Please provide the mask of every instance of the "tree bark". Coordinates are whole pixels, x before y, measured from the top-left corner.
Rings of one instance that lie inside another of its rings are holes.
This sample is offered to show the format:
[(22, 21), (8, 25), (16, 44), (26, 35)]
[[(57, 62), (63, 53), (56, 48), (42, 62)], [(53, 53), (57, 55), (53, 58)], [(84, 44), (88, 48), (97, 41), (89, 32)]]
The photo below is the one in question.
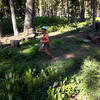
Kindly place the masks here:
[(50, 13), (50, 0), (47, 0), (47, 14), (49, 17)]
[(81, 9), (80, 13), (80, 17), (81, 21), (84, 21), (85, 19), (85, 6), (84, 2), (86, 1), (82, 0), (80, 2)]
[(44, 15), (43, 14), (42, 4), (42, 0), (39, 0), (39, 7), (40, 11), (38, 12), (40, 12), (40, 16)]
[(11, 0), (9, 1), (11, 13), (12, 22), (14, 34), (15, 36), (18, 35), (18, 30), (16, 22), (16, 18), (15, 13), (13, 0)]
[(20, 46), (19, 43), (21, 41), (17, 40), (12, 40), (10, 41), (11, 47), (19, 47)]
[(33, 32), (33, 25), (34, 13), (35, 15), (34, 10), (34, 5), (35, 1), (33, 0), (27, 0), (26, 3), (26, 10), (24, 24), (24, 33), (25, 31), (26, 35), (34, 33)]
[(2, 36), (2, 27), (0, 23), (0, 39)]
[(64, 16), (64, 2), (66, 1), (62, 0), (61, 1), (61, 16)]
[(96, 26), (95, 28), (96, 24), (96, 0), (93, 0), (93, 30), (96, 31)]
[(50, 0), (50, 11), (51, 9), (50, 13), (52, 14), (49, 15), (53, 16), (53, 8), (54, 10), (53, 5), (53, 0)]
[(67, 16), (68, 14), (67, 18), (68, 16), (68, 22), (69, 20), (69, 0), (67, 0)]

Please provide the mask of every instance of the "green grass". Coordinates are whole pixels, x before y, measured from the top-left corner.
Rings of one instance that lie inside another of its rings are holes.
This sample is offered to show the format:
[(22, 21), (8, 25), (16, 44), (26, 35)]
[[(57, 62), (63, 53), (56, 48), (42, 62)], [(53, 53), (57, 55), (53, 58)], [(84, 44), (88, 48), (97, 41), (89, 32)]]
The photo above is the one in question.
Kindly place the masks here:
[[(73, 25), (73, 28), (80, 28), (84, 27), (84, 25), (92, 24), (92, 19), (90, 19), (84, 22), (78, 23), (76, 23), (76, 24), (72, 22), (70, 23), (68, 23), (68, 19), (63, 17), (62, 18), (54, 16), (48, 16), (50, 17), (44, 16), (42, 17), (35, 17), (34, 19), (34, 23), (33, 21), (34, 25), (34, 29), (38, 31), (41, 31), (41, 27), (43, 26), (47, 26), (48, 28), (48, 32), (62, 31), (61, 32), (65, 29), (65, 28), (69, 30), (72, 30), (72, 27)], [(9, 34), (13, 33), (13, 30), (12, 25), (8, 25), (11, 24), (12, 24), (11, 19), (12, 18), (6, 18), (8, 19), (3, 19), (1, 23), (2, 24), (3, 34)], [(24, 23), (24, 18), (19, 19), (21, 18), (17, 19), (17, 23), (18, 29), (19, 31), (23, 31)], [(95, 19), (98, 21), (100, 21), (100, 18), (98, 17)], [(90, 30), (89, 28), (88, 32)], [(69, 27), (70, 25), (71, 27)]]
[(53, 39), (52, 41), (51, 39), (51, 46), (55, 46), (60, 45), (62, 44), (62, 40), (57, 39)]
[[(92, 90), (96, 89), (96, 92), (99, 91), (99, 83), (100, 81), (98, 79), (100, 73), (99, 70), (100, 70), (99, 67), (100, 63), (95, 59), (91, 57), (86, 57), (88, 58), (76, 58), (78, 59), (72, 58), (65, 60), (58, 61), (49, 65), (42, 65), (41, 67), (37, 67), (33, 65), (29, 64), (30, 62), (29, 60), (28, 63), (23, 60), (23, 63), (21, 62), (16, 62), (17, 66), (15, 68), (14, 64), (13, 66), (6, 69), (1, 69), (0, 74), (1, 77), (0, 82), (1, 82), (0, 87), (2, 87), (2, 89), (0, 89), (0, 98), (6, 100), (8, 97), (6, 94), (6, 92), (11, 93), (13, 96), (13, 98), (19, 100), (18, 98), (20, 98), (22, 100), (22, 98), (24, 99), (23, 95), (25, 96), (27, 96), (27, 99), (31, 99), (34, 98), (34, 100), (42, 100), (46, 99), (45, 97), (49, 98), (54, 96), (57, 95), (57, 98), (54, 100), (58, 100), (58, 98), (64, 98), (60, 96), (64, 94), (66, 98), (69, 98), (70, 94), (75, 93), (79, 93), (81, 94), (78, 94), (83, 96), (87, 93), (90, 97), (89, 96), (90, 100), (97, 100), (95, 99), (91, 99), (97, 97), (97, 95), (100, 96), (99, 94), (95, 94), (95, 96), (92, 95)], [(56, 91), (57, 87), (53, 87), (54, 84), (56, 84), (56, 81), (59, 85), (56, 86), (62, 87), (63, 90), (59, 90), (62, 92), (59, 92)], [(67, 86), (70, 84), (71, 87), (67, 90)], [(64, 84), (64, 78), (68, 78), (67, 79)], [(53, 90), (52, 89), (55, 89), (53, 95), (52, 92)], [(22, 94), (24, 90), (24, 95), (20, 94), (21, 92)], [(11, 86), (9, 88), (8, 90), (7, 86)], [(51, 85), (51, 87), (52, 87), (50, 91), (49, 89)], [(93, 93), (95, 93), (94, 90)], [(5, 95), (7, 96), (3, 97)], [(18, 64), (18, 63), (19, 63), (19, 67)], [(38, 97), (40, 96), (41, 98)], [(23, 87), (22, 85), (23, 83)], [(47, 92), (49, 91), (49, 93)], [(59, 95), (57, 94), (59, 93)], [(42, 94), (42, 98), (41, 96)], [(47, 94), (48, 93), (48, 96)], [(19, 96), (16, 96), (17, 95)]]
[(85, 58), (82, 66), (82, 69), (78, 75), (79, 76), (75, 76), (77, 81), (80, 82), (78, 87), (79, 87), (82, 92), (82, 94), (80, 94), (86, 96), (87, 93), (88, 96), (88, 100), (97, 100), (97, 98), (100, 98), (100, 94), (98, 93), (100, 86), (100, 81), (99, 77), (100, 73), (99, 71), (100, 69), (99, 64), (100, 66), (100, 62), (96, 61), (95, 59), (91, 59), (91, 57), (87, 57), (86, 60)]
[[(47, 26), (48, 28), (48, 32), (53, 32), (57, 31), (61, 29), (61, 27), (64, 27), (66, 23), (67, 25), (68, 23), (67, 18), (62, 18), (54, 16), (48, 16), (50, 17), (44, 16), (42, 17), (35, 17), (34, 19), (34, 23), (33, 21), (34, 25), (34, 29), (38, 31), (40, 31), (42, 26)], [(13, 33), (12, 23), (11, 18), (6, 18), (8, 19), (3, 19), (1, 23), (2, 25), (3, 34), (9, 34)], [(17, 23), (18, 29), (19, 31), (23, 31), (24, 23), (24, 18), (19, 19), (21, 18), (17, 19)]]
[(100, 21), (100, 17), (97, 17), (96, 20), (99, 21)]
[[(63, 57), (63, 55), (67, 55), (73, 53), (74, 57), (72, 58), (65, 59), (52, 60), (48, 62), (46, 56), (38, 51), (40, 45), (38, 45), (39, 43), (39, 39), (33, 40), (30, 39), (28, 42), (21, 42), (21, 47), (17, 48), (5, 48), (5, 46), (4, 45), (2, 49), (0, 49), (0, 100), (9, 100), (9, 98), (13, 98), (10, 100), (58, 100), (60, 99), (65, 100), (69, 100), (72, 94), (77, 94), (76, 98), (77, 97), (79, 100), (83, 99), (80, 97), (84, 96), (83, 97), (87, 96), (88, 100), (97, 100), (97, 98), (100, 98), (100, 49), (97, 47), (92, 48), (90, 45), (87, 45), (80, 41), (80, 38), (76, 35), (80, 33), (80, 32), (89, 33), (87, 25), (88, 22), (81, 22), (83, 23), (78, 23), (76, 26), (72, 24), (68, 25), (70, 26), (64, 25), (66, 26), (60, 25), (64, 28), (59, 31), (62, 33), (61, 34), (54, 36), (50, 37), (51, 43), (51, 49), (55, 55), (56, 55), (61, 52), (61, 57)], [(89, 51), (89, 55), (85, 54), (81, 56), (77, 56), (76, 53), (78, 53), (81, 48), (84, 51)], [(50, 18), (45, 20), (52, 24), (53, 23)], [(65, 24), (62, 19), (58, 19), (62, 22), (60, 22)], [(37, 19), (39, 20), (41, 19), (41, 22), (44, 23), (42, 19), (40, 18)], [(59, 22), (55, 19), (59, 25)], [(63, 30), (64, 29), (64, 32), (61, 32)]]

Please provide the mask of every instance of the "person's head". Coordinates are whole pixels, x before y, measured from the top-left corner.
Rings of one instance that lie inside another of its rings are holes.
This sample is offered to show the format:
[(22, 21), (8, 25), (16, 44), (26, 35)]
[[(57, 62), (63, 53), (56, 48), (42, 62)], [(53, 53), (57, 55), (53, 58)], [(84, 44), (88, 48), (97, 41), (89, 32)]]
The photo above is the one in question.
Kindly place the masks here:
[(48, 28), (45, 26), (43, 26), (42, 29), (42, 33), (45, 33), (46, 32)]

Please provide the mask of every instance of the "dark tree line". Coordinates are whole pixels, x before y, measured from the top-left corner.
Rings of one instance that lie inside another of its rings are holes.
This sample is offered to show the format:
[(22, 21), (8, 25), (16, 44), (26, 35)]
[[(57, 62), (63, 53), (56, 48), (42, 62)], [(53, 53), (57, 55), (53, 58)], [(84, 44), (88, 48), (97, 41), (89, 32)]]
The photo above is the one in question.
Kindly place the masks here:
[[(84, 21), (85, 19), (85, 14), (88, 13), (88, 17), (89, 16), (93, 18), (93, 28), (95, 31), (95, 19), (97, 14), (98, 14), (97, 12), (100, 8), (100, 1), (98, 0), (1, 0), (0, 3), (0, 20), (3, 20), (1, 19), (7, 18), (11, 16), (12, 20), (13, 29), (14, 33), (14, 35), (18, 35), (18, 30), (16, 22), (16, 18), (17, 19), (21, 17), (24, 18), (24, 29), (23, 27), (24, 32), (27, 32), (29, 30), (31, 33), (33, 30), (33, 24), (34, 24), (33, 20), (34, 16), (54, 16), (67, 17), (69, 21), (71, 18), (71, 20), (75, 20), (80, 18), (81, 21)], [(1, 31), (0, 33), (2, 33)]]

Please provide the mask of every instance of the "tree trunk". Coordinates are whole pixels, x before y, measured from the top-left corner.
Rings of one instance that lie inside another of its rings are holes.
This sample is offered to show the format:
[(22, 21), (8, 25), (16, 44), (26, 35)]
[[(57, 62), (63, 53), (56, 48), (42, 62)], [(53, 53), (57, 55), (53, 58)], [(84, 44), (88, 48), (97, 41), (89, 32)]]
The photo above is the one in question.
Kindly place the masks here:
[(50, 13), (50, 2), (51, 1), (47, 0), (47, 14), (49, 17)]
[(2, 36), (2, 27), (0, 23), (0, 39)]
[(64, 2), (66, 1), (62, 0), (61, 1), (61, 16), (64, 16), (64, 10), (65, 6), (64, 8)]
[(33, 25), (34, 11), (34, 0), (27, 0), (26, 3), (26, 11), (24, 25), (24, 31), (26, 34), (26, 35), (34, 33), (33, 32)]
[(67, 0), (67, 16), (68, 14), (67, 18), (68, 16), (68, 22), (69, 20), (69, 0)]
[(42, 2), (42, 0), (39, 0), (39, 7), (40, 11), (38, 12), (40, 12), (40, 16), (44, 15), (43, 14)]
[(85, 19), (85, 6), (84, 2), (86, 1), (82, 0), (80, 2), (81, 9), (80, 16), (81, 21), (84, 21)]
[(96, 22), (96, 0), (93, 0), (93, 30), (96, 31), (96, 26), (95, 28)]
[(20, 46), (19, 43), (21, 41), (17, 40), (10, 40), (11, 47), (19, 47)]
[(53, 16), (53, 0), (50, 0), (50, 11), (51, 9), (50, 13), (52, 14), (49, 15)]
[(14, 35), (18, 35), (18, 30), (16, 22), (15, 12), (14, 9), (14, 5), (13, 0), (10, 0), (9, 4), (10, 4), (11, 15), (13, 28), (14, 34)]

